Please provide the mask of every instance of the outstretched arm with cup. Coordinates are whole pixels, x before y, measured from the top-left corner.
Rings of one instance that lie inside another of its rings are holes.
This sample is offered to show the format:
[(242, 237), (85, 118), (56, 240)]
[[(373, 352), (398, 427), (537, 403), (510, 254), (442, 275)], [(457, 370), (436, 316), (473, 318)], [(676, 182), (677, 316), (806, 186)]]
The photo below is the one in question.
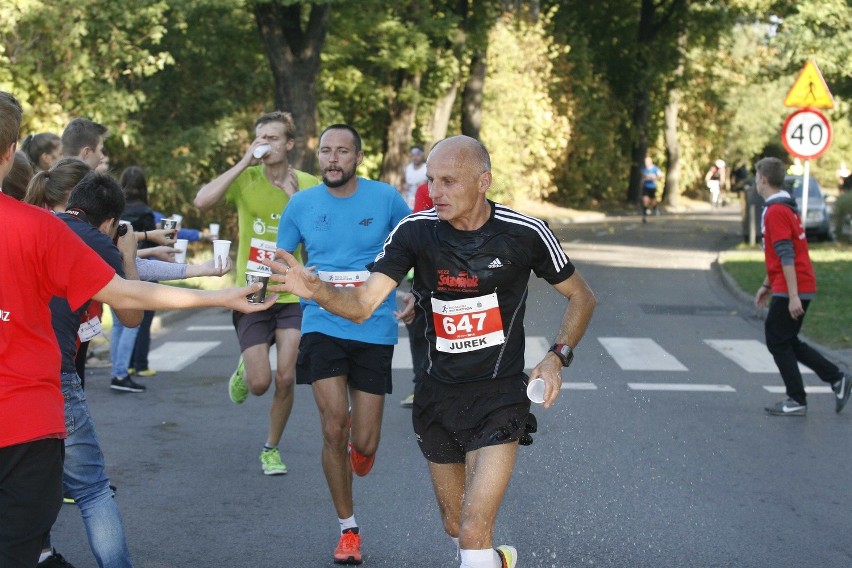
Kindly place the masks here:
[(264, 260), (263, 264), (269, 267), (273, 273), (270, 279), (280, 284), (269, 286), (269, 290), (277, 292), (289, 292), (305, 299), (312, 299), (328, 311), (357, 323), (365, 322), (398, 284), (392, 278), (380, 273), (372, 273), (362, 286), (354, 287), (336, 287), (320, 280), (313, 267), (305, 267), (290, 253), (282, 249), (277, 249), (276, 258), (284, 261)]
[[(569, 300), (559, 332), (554, 343), (567, 345), (574, 349), (584, 335), (590, 321), (597, 302), (595, 295), (579, 271), (575, 271), (573, 275), (553, 287)], [(530, 373), (530, 378), (542, 378), (545, 382), (545, 394), (543, 406), (547, 408), (551, 407), (561, 392), (563, 362), (554, 352), (548, 352), (543, 359)]]
[(277, 295), (273, 295), (268, 302), (261, 304), (249, 303), (246, 296), (261, 289), (262, 285), (258, 283), (247, 286), (213, 291), (188, 289), (146, 282), (126, 280), (115, 275), (104, 288), (94, 295), (94, 299), (114, 307), (130, 309), (179, 309), (220, 306), (246, 313), (262, 311), (273, 305), (277, 299)]

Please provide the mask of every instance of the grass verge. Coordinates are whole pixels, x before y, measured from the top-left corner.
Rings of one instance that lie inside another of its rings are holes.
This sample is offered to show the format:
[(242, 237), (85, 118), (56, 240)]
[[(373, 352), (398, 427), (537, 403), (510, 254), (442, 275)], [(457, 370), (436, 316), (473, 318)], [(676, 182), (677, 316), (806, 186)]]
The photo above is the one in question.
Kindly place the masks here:
[[(810, 306), (803, 325), (803, 333), (818, 343), (831, 348), (845, 349), (852, 348), (852, 245), (837, 243), (809, 243), (811, 260), (816, 274), (818, 290), (817, 296)], [(725, 251), (720, 255), (720, 261), (723, 267), (744, 291), (753, 294), (760, 285), (765, 274), (763, 252), (756, 246), (740, 245), (737, 249)]]

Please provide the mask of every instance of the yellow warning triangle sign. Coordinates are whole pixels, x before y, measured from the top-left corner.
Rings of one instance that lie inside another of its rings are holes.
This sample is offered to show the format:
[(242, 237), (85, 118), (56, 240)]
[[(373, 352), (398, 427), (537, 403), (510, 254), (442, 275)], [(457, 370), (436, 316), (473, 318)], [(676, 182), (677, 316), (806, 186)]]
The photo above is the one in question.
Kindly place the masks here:
[(834, 108), (834, 101), (825, 81), (815, 62), (809, 60), (801, 70), (794, 84), (788, 92), (784, 100), (784, 105), (788, 107), (801, 108), (811, 107), (820, 108)]

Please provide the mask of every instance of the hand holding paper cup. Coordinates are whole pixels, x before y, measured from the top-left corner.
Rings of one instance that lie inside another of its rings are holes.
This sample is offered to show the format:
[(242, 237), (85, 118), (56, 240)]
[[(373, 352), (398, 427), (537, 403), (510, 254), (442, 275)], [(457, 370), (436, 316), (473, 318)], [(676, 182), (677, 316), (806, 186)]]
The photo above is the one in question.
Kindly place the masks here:
[(229, 255), (229, 251), (231, 243), (231, 240), (217, 240), (219, 239), (213, 241), (213, 250), (215, 265), (218, 268), (223, 268)]
[(540, 404), (544, 403), (545, 397), (545, 383), (544, 379), (539, 377), (529, 381), (527, 387), (527, 395), (530, 400), (535, 403)]
[(174, 246), (176, 252), (175, 257), (175, 262), (180, 263), (186, 263), (186, 258), (188, 243), (188, 239), (176, 239)]
[(246, 272), (246, 284), (249, 285), (259, 282), (263, 284), (261, 289), (246, 296), (249, 303), (264, 303), (270, 274), (261, 272)]

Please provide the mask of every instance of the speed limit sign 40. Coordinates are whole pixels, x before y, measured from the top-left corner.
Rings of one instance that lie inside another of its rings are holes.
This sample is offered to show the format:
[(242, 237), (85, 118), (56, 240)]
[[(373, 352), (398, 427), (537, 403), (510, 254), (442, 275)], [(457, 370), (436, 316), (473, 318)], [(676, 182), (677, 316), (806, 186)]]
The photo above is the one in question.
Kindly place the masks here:
[(786, 120), (782, 129), (782, 142), (785, 148), (792, 156), (807, 160), (819, 157), (827, 150), (830, 145), (832, 137), (832, 131), (828, 119), (818, 110), (811, 108), (805, 108), (792, 113)]

